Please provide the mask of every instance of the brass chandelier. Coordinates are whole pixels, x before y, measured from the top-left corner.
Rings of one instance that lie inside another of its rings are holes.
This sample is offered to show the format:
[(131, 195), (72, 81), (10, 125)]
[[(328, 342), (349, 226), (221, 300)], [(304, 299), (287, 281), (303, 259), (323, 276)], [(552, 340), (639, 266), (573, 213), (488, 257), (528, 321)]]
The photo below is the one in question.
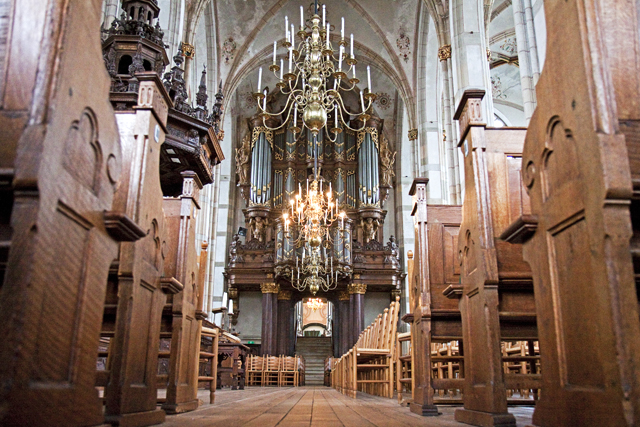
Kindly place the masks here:
[[(295, 248), (302, 248), (301, 254), (295, 251), (295, 266), (279, 269), (278, 274), (289, 278), (294, 288), (301, 292), (307, 289), (314, 295), (320, 290), (327, 292), (336, 288), (340, 278), (351, 274), (350, 266), (334, 262), (331, 232), (344, 233), (345, 211), (339, 212), (339, 203), (333, 196), (330, 185), (325, 194), (318, 168), (318, 135), (321, 129), (332, 143), (345, 128), (358, 132), (363, 130), (370, 116), (368, 112), (376, 98), (371, 89), (370, 67), (367, 67), (367, 88), (359, 93), (361, 112), (351, 113), (346, 109), (342, 93), (355, 92), (360, 81), (356, 74), (356, 60), (353, 49), (353, 34), (351, 34), (350, 53), (346, 53), (347, 42), (344, 36), (344, 17), (342, 21), (339, 48), (335, 51), (330, 38), (331, 25), (326, 21), (326, 6), (322, 6), (322, 28), (316, 0), (309, 33), (305, 28), (304, 11), (300, 6), (300, 27), (297, 33), (299, 41), (296, 47), (293, 23), (289, 29), (288, 17), (285, 18), (285, 40), (281, 45), (287, 49), (288, 63), (288, 72), (284, 74), (284, 60), (280, 59), (280, 65), (276, 64), (278, 43), (274, 40), (273, 61), (269, 68), (278, 79), (277, 87), (288, 99), (280, 112), (268, 113), (266, 106), (267, 91), (254, 93), (258, 106), (258, 112), (265, 128), (274, 131), (286, 126), (295, 136), (306, 127), (313, 136), (314, 173), (312, 182), (307, 181), (307, 191), (303, 198), (302, 187), (290, 202), (290, 212), (286, 208), (283, 213), (284, 228), (287, 238), (292, 240)], [(266, 120), (272, 117), (283, 117), (282, 124), (276, 127), (269, 127)], [(349, 123), (353, 118), (363, 124), (357, 129), (351, 127)], [(258, 89), (262, 84), (262, 68), (259, 68)], [(340, 219), (339, 227), (333, 226)], [(333, 114), (333, 120), (328, 119)]]
[[(263, 119), (264, 128), (274, 131), (288, 125), (294, 135), (306, 127), (314, 135), (314, 145), (317, 144), (317, 135), (321, 129), (325, 128), (331, 132), (325, 132), (333, 143), (344, 127), (356, 132), (363, 130), (370, 115), (366, 113), (371, 107), (377, 96), (371, 92), (371, 75), (369, 65), (367, 69), (367, 88), (360, 92), (360, 106), (362, 111), (358, 113), (350, 113), (345, 106), (342, 93), (355, 92), (360, 81), (356, 76), (356, 60), (353, 48), (353, 34), (351, 34), (350, 55), (345, 52), (347, 44), (344, 35), (344, 18), (342, 18), (341, 36), (338, 44), (340, 49), (335, 51), (330, 39), (330, 25), (326, 20), (326, 8), (323, 4), (321, 29), (317, 1), (315, 0), (315, 12), (311, 20), (311, 31), (307, 32), (304, 25), (304, 13), (302, 5), (300, 9), (300, 28), (297, 34), (300, 40), (296, 47), (293, 23), (289, 29), (288, 17), (285, 17), (285, 39), (281, 45), (287, 49), (288, 63), (288, 72), (284, 74), (284, 60), (280, 59), (280, 65), (276, 64), (278, 42), (274, 40), (273, 63), (268, 67), (278, 79), (277, 87), (288, 99), (280, 112), (270, 113), (266, 110), (266, 91), (253, 94), (258, 102), (258, 110)], [(284, 117), (282, 124), (274, 128), (267, 126), (267, 119), (271, 117)], [(352, 116), (363, 123), (359, 129), (352, 128), (344, 118)], [(262, 84), (262, 68), (259, 68), (258, 87), (259, 91)], [(329, 130), (328, 117), (333, 112), (333, 127)]]
[[(294, 288), (299, 291), (304, 291), (307, 287), (314, 296), (319, 290), (327, 292), (337, 287), (339, 276), (350, 273), (337, 263), (334, 267), (331, 229), (335, 229), (336, 233), (342, 233), (344, 229), (344, 219), (346, 215), (344, 211), (339, 212), (338, 201), (334, 200), (330, 185), (327, 193), (323, 193), (323, 181), (314, 179), (310, 184), (307, 180), (307, 192), (303, 198), (301, 186), (298, 193), (290, 201), (290, 212), (286, 209), (282, 215), (284, 226), (285, 236), (292, 241), (295, 248), (302, 248), (301, 258), (296, 255), (295, 268), (290, 268), (283, 271), (284, 275), (289, 277)], [(339, 227), (331, 227), (339, 221)]]

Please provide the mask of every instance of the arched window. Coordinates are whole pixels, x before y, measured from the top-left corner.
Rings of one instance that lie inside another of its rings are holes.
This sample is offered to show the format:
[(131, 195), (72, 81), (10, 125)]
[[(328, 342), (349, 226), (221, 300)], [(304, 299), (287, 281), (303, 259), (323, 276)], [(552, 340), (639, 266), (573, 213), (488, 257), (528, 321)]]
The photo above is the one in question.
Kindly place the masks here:
[(146, 72), (147, 71), (152, 71), (152, 66), (150, 62), (151, 61), (145, 60), (143, 62), (143, 66)]

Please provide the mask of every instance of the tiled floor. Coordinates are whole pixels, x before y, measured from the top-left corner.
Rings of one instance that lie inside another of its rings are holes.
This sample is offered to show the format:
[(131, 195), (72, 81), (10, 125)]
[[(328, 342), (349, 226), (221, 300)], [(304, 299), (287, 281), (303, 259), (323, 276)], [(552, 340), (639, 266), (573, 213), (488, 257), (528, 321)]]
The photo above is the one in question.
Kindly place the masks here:
[[(442, 415), (438, 417), (421, 417), (410, 412), (408, 408), (399, 406), (396, 399), (387, 399), (360, 393), (357, 399), (351, 399), (330, 388), (324, 387), (275, 388), (252, 387), (241, 391), (221, 390), (216, 391), (216, 400), (214, 405), (205, 404), (195, 411), (174, 416), (168, 416), (162, 427), (247, 426), (263, 427), (278, 426), (284, 427), (297, 426), (320, 426), (324, 427), (351, 426), (387, 427), (396, 426), (465, 426), (453, 420), (454, 406), (441, 406)], [(530, 424), (533, 411), (533, 407), (514, 407), (509, 410), (516, 416), (519, 427)], [(208, 403), (208, 392), (203, 391), (200, 398)]]

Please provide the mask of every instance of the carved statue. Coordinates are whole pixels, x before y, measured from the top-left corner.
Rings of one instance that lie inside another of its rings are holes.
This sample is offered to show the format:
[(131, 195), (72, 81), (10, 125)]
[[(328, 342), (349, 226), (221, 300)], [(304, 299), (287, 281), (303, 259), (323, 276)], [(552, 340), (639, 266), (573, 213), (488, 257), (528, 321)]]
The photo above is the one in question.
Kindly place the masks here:
[(250, 137), (247, 133), (243, 139), (242, 144), (240, 148), (236, 148), (236, 169), (238, 176), (238, 185), (243, 185), (249, 183), (249, 177), (250, 167), (249, 163), (250, 151)]
[(237, 258), (237, 253), (238, 245), (240, 244), (239, 240), (240, 238), (238, 234), (234, 234), (233, 239), (230, 245), (229, 252), (229, 261), (232, 262), (236, 262), (238, 257)]
[(378, 227), (380, 224), (378, 220), (372, 218), (368, 218), (365, 220), (361, 220), (361, 225), (363, 229), (364, 233), (364, 237), (365, 243), (375, 239)]
[(390, 149), (389, 144), (387, 139), (383, 134), (382, 141), (380, 145), (380, 159), (382, 166), (382, 186), (392, 186), (392, 181), (395, 174), (393, 167), (395, 159), (397, 152), (392, 152)]
[(255, 217), (253, 220), (253, 229), (252, 231), (253, 235), (253, 239), (257, 240), (262, 243), (265, 237), (266, 228), (268, 225), (268, 219), (260, 217)]

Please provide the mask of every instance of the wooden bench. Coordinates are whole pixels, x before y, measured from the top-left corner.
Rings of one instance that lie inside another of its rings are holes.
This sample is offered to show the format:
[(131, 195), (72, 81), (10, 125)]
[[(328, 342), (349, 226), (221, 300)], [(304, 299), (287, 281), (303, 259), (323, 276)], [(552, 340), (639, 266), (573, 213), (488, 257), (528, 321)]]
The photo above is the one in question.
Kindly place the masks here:
[(489, 421), (515, 426), (515, 417), (507, 412), (507, 388), (537, 389), (541, 386), (540, 377), (532, 374), (516, 375), (503, 373), (501, 341), (537, 340), (536, 314), (531, 269), (523, 258), (521, 245), (512, 245), (500, 239), (500, 235), (516, 219), (530, 212), (529, 200), (520, 175), (525, 129), (485, 129), (480, 106), (484, 91), (465, 91), (455, 116), (460, 121), (461, 133), (460, 146), (465, 160), (465, 196), (458, 244), (461, 264), (461, 284), (449, 290), (448, 295), (453, 298), (460, 298), (465, 363), (464, 408), (456, 410), (455, 420), (475, 425), (486, 425)]
[[(197, 388), (197, 375), (199, 355), (198, 350), (202, 320), (208, 316), (202, 311), (202, 298), (205, 279), (204, 272), (207, 250), (206, 242), (202, 244), (201, 253), (197, 254), (195, 230), (195, 217), (200, 208), (199, 203), (199, 195), (202, 185), (196, 173), (191, 171), (181, 172), (183, 180), (182, 193), (180, 197), (164, 197), (163, 202), (163, 210), (165, 215), (166, 235), (166, 244), (164, 264), (164, 281), (171, 277), (183, 285), (182, 290), (175, 294), (169, 294), (163, 309), (160, 334), (163, 340), (162, 344), (169, 349), (166, 358), (167, 379), (158, 383), (158, 388), (166, 388), (166, 398), (162, 402), (162, 409), (171, 414), (194, 410), (198, 407)], [(198, 262), (200, 257), (201, 262), (199, 267)]]
[[(100, 52), (98, 31), (102, 14), (97, 1), (71, 0), (63, 8), (33, 0), (8, 2), (8, 13), (3, 20), (0, 44), (3, 60), (0, 108), (0, 334), (0, 381), (3, 385), (0, 425), (58, 425), (75, 426), (100, 425), (104, 421), (102, 404), (95, 389), (96, 361), (102, 310), (109, 267), (116, 255), (119, 238), (109, 235), (110, 226), (126, 228), (127, 218), (113, 207), (114, 190), (121, 183), (123, 162), (119, 135), (108, 98), (109, 81)], [(108, 226), (104, 212), (110, 212), (114, 221)], [(64, 39), (65, 43), (50, 42)]]

